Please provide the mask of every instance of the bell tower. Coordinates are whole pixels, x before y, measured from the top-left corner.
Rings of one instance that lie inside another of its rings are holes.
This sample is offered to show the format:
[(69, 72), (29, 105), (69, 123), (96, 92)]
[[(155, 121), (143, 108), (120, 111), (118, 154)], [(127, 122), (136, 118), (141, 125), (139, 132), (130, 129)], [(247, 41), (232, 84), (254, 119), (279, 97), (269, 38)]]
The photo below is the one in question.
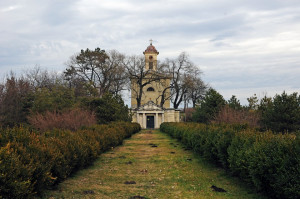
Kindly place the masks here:
[[(162, 72), (158, 70), (157, 65), (157, 57), (159, 53), (156, 49), (152, 44), (152, 40), (150, 40), (150, 44), (143, 53), (145, 57), (145, 64), (144, 68), (145, 76), (143, 76), (142, 83), (145, 83), (144, 87), (138, 87), (138, 78), (131, 78), (131, 104), (132, 122), (136, 122), (140, 124), (143, 129), (148, 128), (153, 128), (158, 129), (161, 123), (166, 122), (180, 122), (180, 111), (170, 107), (170, 86), (171, 76)], [(137, 96), (141, 91), (143, 95), (141, 97), (140, 105), (141, 106), (137, 107)]]
[(152, 44), (152, 39), (150, 40), (150, 44), (147, 48), (143, 53), (145, 56), (145, 69), (147, 70), (151, 70), (156, 71), (157, 69), (157, 56), (159, 53), (156, 49)]

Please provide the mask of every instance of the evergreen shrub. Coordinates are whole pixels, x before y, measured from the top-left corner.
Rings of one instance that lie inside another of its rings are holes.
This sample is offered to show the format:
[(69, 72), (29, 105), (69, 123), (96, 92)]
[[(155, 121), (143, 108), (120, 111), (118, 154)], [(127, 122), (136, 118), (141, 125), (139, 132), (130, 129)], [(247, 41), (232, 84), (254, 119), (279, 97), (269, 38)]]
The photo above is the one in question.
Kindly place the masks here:
[(74, 132), (67, 130), (60, 130), (56, 129), (42, 133), (35, 132), (27, 128), (20, 127), (10, 128), (0, 128), (0, 198), (32, 198), (43, 190), (49, 188), (68, 177), (72, 173), (91, 164), (100, 154), (109, 149), (122, 143), (124, 139), (129, 137), (140, 130), (140, 125), (136, 123), (117, 122), (106, 125), (96, 125), (89, 127), (83, 128)]
[(300, 141), (299, 134), (275, 134), (269, 131), (265, 132), (259, 132), (244, 125), (209, 125), (193, 123), (162, 123), (160, 130), (180, 140), (186, 145), (191, 148), (197, 153), (205, 157), (220, 166), (226, 169), (233, 175), (238, 176), (243, 180), (253, 185), (257, 191), (266, 193), (271, 198), (299, 198), (300, 194)]

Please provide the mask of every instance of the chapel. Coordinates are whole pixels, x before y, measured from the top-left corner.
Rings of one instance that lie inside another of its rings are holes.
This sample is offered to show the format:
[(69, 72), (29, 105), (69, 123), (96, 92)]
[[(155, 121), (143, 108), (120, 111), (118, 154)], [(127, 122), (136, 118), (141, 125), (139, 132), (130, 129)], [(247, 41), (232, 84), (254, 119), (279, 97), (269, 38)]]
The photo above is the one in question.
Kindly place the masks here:
[[(131, 102), (132, 122), (136, 122), (140, 124), (143, 129), (155, 129), (159, 128), (161, 123), (166, 122), (180, 122), (180, 111), (170, 107), (170, 86), (171, 76), (162, 73), (157, 71), (158, 67), (157, 62), (157, 57), (159, 53), (156, 49), (151, 40), (150, 39), (150, 44), (143, 53), (144, 54), (145, 62), (144, 70), (146, 75), (143, 79), (143, 83), (148, 82), (142, 89), (142, 96), (140, 106), (137, 105), (137, 96), (140, 91), (137, 82), (137, 78), (131, 78)], [(164, 103), (161, 103), (163, 97)]]

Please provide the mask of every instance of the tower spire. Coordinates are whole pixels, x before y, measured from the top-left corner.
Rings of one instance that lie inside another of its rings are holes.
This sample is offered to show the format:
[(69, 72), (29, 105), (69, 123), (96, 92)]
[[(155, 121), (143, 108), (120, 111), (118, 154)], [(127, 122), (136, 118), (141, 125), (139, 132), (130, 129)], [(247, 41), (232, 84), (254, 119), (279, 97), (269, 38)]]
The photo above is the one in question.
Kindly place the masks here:
[(150, 41), (150, 45), (152, 45), (153, 40), (152, 39), (148, 40)]

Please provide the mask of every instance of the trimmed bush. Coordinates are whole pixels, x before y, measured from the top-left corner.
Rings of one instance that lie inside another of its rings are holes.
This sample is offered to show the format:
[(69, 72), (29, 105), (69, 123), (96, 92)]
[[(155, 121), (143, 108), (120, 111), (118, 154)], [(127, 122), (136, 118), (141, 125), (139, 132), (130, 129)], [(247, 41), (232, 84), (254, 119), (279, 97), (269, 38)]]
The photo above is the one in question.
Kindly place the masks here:
[(180, 140), (186, 145), (202, 156), (230, 171), (233, 175), (238, 176), (245, 181), (252, 184), (260, 192), (265, 192), (271, 198), (299, 198), (300, 194), (300, 140), (298, 136), (291, 134), (274, 134), (270, 131), (261, 133), (249, 128), (245, 125), (210, 125), (191, 123), (162, 123), (160, 130)]
[(75, 132), (67, 130), (54, 130), (45, 132), (42, 134), (32, 131), (27, 128), (20, 127), (0, 129), (0, 198), (31, 198), (45, 189), (49, 188), (63, 180), (76, 171), (91, 164), (100, 154), (109, 149), (122, 143), (124, 139), (141, 130), (139, 124), (122, 122), (117, 122), (106, 125), (96, 125), (81, 129)]

